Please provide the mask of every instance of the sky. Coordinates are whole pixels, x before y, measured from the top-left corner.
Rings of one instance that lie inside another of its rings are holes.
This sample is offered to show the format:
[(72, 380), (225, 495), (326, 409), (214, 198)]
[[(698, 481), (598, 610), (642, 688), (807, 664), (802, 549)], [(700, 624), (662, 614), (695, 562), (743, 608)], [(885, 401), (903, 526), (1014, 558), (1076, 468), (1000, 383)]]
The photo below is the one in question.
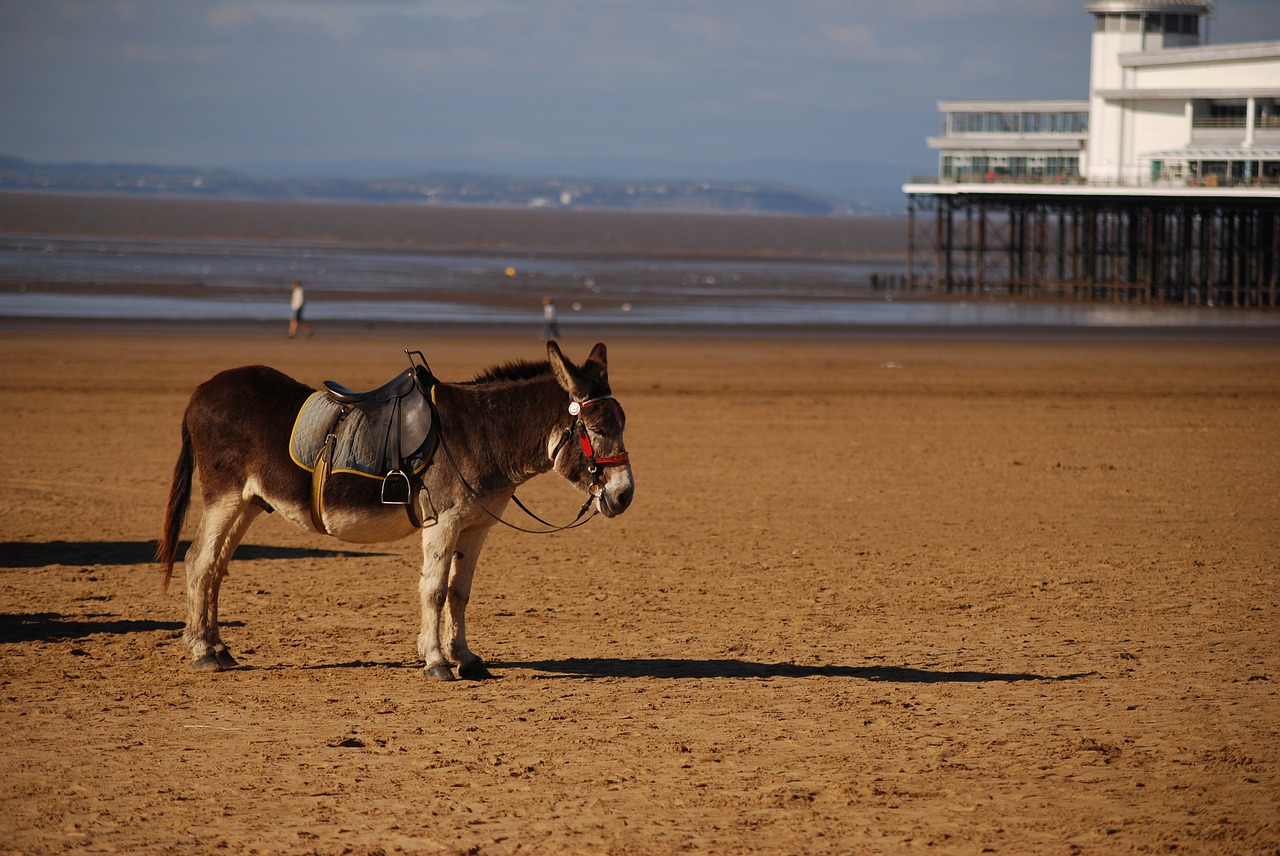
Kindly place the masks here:
[[(227, 0), (0, 0), (0, 154), (41, 162), (133, 163), (323, 173), (339, 170), (486, 167), (495, 171), (672, 178), (699, 168), (768, 172), (770, 164), (864, 164), (931, 169), (936, 160), (924, 141), (940, 127), (936, 101), (945, 98), (1087, 98), (1091, 20), (1082, 0), (366, 0)], [(1209, 28), (1212, 43), (1280, 39), (1280, 0), (1218, 0)]]

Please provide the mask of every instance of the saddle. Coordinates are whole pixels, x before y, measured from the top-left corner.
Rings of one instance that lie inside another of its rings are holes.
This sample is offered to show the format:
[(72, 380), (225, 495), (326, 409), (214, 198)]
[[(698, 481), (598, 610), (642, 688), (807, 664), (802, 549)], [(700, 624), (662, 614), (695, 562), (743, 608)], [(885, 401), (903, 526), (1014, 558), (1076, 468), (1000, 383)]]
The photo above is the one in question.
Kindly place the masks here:
[[(421, 448), (434, 429), (433, 408), (429, 395), (435, 380), (425, 367), (415, 365), (381, 386), (365, 392), (356, 392), (332, 380), (323, 382), (329, 397), (339, 404), (359, 411), (363, 414), (370, 437), (376, 445), (372, 462), (383, 474), (383, 504), (405, 504), (409, 502), (408, 477), (405, 472), (405, 459)], [(401, 483), (399, 487), (391, 486), (392, 490), (403, 490), (394, 495), (401, 498), (388, 500), (388, 491), (393, 479)]]
[[(423, 359), (421, 365), (413, 360), (414, 351), (410, 356), (410, 367), (383, 385), (367, 391), (355, 391), (333, 380), (324, 381), (325, 392), (314, 394), (300, 414), (291, 443), (291, 454), (298, 464), (312, 471), (311, 515), (317, 530), (326, 531), (322, 521), (323, 495), (330, 473), (340, 472), (382, 479), (380, 498), (383, 504), (404, 506), (414, 526), (421, 526), (413, 504), (413, 489), (410, 475), (424, 470), (434, 453), (438, 428), (431, 392), (436, 380)], [(313, 457), (314, 447), (307, 447), (300, 426), (318, 419), (329, 424), (322, 429), (323, 443)]]

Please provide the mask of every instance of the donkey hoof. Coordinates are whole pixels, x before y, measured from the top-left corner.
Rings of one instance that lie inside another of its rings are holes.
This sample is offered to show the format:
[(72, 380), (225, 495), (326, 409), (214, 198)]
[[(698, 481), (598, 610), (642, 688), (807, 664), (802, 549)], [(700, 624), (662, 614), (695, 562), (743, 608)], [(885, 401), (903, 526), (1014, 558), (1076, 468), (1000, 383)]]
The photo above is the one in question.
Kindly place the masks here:
[(225, 646), (220, 646), (193, 660), (192, 664), (195, 669), (203, 671), (223, 671), (236, 668), (238, 664)]
[(215, 654), (210, 653), (197, 658), (192, 661), (192, 667), (197, 670), (202, 671), (224, 671), (227, 667), (223, 665)]
[(479, 658), (473, 660), (459, 665), (458, 670), (458, 676), (463, 679), (479, 681), (493, 679), (493, 675), (487, 668), (483, 660)]
[(427, 676), (444, 681), (454, 681), (455, 677), (452, 670), (448, 664), (436, 664), (425, 669)]

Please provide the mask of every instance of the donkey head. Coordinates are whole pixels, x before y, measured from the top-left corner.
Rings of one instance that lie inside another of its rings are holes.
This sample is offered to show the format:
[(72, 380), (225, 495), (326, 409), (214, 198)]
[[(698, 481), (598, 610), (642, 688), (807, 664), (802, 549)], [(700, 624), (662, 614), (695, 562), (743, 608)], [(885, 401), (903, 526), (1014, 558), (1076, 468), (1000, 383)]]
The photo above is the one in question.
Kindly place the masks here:
[(568, 395), (567, 415), (568, 427), (553, 439), (553, 466), (562, 476), (594, 496), (597, 510), (607, 517), (617, 516), (628, 508), (634, 495), (634, 479), (623, 439), (625, 413), (612, 395), (608, 380), (606, 346), (602, 343), (596, 344), (582, 367), (575, 366), (565, 358), (554, 340), (546, 344), (553, 376)]

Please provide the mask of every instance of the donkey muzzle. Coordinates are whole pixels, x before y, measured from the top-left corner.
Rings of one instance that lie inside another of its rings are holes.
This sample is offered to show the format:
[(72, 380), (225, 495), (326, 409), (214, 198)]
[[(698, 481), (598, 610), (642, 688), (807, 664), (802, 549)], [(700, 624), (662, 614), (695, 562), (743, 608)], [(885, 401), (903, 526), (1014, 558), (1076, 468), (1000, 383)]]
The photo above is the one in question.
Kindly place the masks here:
[(592, 491), (596, 496), (596, 507), (606, 517), (610, 518), (618, 516), (627, 510), (633, 500), (635, 488), (632, 474), (629, 465), (613, 474), (607, 481)]

